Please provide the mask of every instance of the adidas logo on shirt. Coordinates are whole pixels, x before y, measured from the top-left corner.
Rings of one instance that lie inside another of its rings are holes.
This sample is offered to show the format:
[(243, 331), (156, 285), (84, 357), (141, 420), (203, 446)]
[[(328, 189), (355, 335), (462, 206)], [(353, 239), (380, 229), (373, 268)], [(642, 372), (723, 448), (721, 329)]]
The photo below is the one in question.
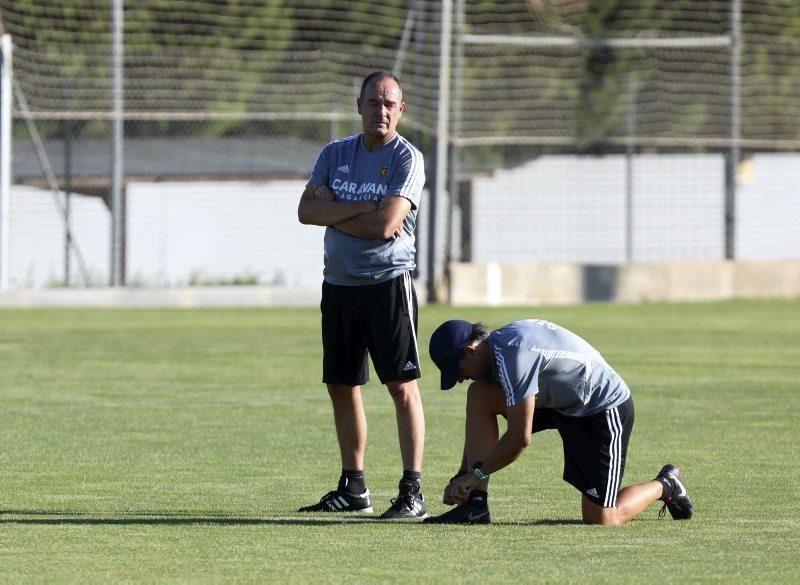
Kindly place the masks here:
[(412, 370), (416, 368), (416, 365), (410, 361), (408, 361), (405, 365), (403, 369), (403, 371), (405, 371)]
[(343, 165), (342, 165), (337, 168), (337, 171), (345, 173), (349, 173), (350, 172), (349, 165), (347, 164)]

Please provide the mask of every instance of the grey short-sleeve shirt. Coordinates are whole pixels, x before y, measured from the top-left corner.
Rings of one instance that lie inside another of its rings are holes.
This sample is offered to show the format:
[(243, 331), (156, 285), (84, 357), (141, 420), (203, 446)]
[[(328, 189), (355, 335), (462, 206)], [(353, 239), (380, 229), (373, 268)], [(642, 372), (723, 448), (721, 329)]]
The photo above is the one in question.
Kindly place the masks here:
[(528, 319), (511, 323), (494, 331), (489, 335), (488, 342), (493, 359), (494, 374), (505, 391), (507, 405), (512, 406), (532, 396), (536, 396), (536, 408), (551, 408), (569, 416), (588, 416), (620, 405), (630, 397), (630, 390), (623, 380), (607, 363), (597, 350), (579, 336), (556, 324), (537, 319)]
[(310, 183), (327, 185), (333, 193), (335, 201), (358, 201), (367, 200), (379, 202), (386, 196), (401, 196), (411, 201), (411, 210), (403, 222), (401, 237), (385, 240), (370, 240), (349, 235), (331, 226), (326, 228), (325, 236), (324, 279), (331, 284), (353, 286), (377, 283), (387, 281), (415, 268), (415, 223), (425, 179), (423, 154), (398, 133), (386, 144), (372, 151), (366, 149), (360, 134), (332, 142), (325, 146), (318, 157), (310, 179)]

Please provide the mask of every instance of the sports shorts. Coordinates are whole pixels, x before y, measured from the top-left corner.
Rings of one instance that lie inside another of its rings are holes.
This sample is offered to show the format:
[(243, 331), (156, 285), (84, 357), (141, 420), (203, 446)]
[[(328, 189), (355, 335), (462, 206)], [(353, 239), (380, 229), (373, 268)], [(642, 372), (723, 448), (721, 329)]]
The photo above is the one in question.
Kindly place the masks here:
[(353, 386), (362, 385), (369, 380), (368, 354), (372, 359), (374, 370), (382, 383), (413, 380), (421, 377), (420, 362), (417, 341), (418, 316), (417, 311), (417, 299), (409, 271), (391, 280), (377, 284), (358, 286), (343, 286), (323, 282), (321, 303), (323, 354), (323, 383)]
[(620, 489), (625, 466), (628, 444), (634, 421), (634, 410), (633, 401), (630, 397), (626, 402), (618, 406), (594, 415), (583, 417), (570, 417), (552, 409), (544, 408), (535, 410), (533, 428), (534, 433), (549, 429), (557, 429), (562, 439), (564, 455), (564, 466), (563, 479), (575, 487), (592, 502), (607, 508), (616, 506), (617, 493)]

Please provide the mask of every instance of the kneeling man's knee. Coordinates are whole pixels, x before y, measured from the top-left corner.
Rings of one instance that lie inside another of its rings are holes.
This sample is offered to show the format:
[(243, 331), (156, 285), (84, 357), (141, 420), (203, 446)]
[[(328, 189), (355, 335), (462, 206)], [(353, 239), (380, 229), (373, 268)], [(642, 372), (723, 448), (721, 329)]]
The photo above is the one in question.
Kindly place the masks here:
[(505, 396), (499, 384), (482, 380), (472, 382), (469, 387), (467, 393), (467, 408), (478, 408), (489, 411), (495, 414), (501, 414), (505, 412)]

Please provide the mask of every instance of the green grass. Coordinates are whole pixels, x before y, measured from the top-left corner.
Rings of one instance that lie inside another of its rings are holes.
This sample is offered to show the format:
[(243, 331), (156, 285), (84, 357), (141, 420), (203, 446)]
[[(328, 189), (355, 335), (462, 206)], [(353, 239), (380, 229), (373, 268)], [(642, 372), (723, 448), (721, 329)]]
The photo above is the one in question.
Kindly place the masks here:
[[(800, 301), (687, 304), (598, 305), (565, 308), (469, 309), (422, 307), (421, 347), (437, 324), (447, 318), (483, 319), (492, 327), (523, 317), (545, 317), (571, 328), (592, 342), (626, 379), (635, 394), (637, 416), (624, 483), (650, 480), (665, 462), (682, 464), (697, 507), (690, 522), (659, 521), (655, 505), (630, 525), (611, 529), (580, 525), (579, 494), (561, 480), (561, 445), (555, 433), (540, 434), (520, 460), (492, 478), (492, 526), (450, 527), (384, 523), (361, 517), (301, 516), (294, 511), (330, 490), (340, 470), (329, 402), (320, 380), (319, 315), (315, 309), (233, 310), (2, 310), (0, 323), (0, 582), (234, 581), (339, 582), (684, 582), (686, 581), (800, 583)], [(439, 494), (458, 464), (463, 436), (464, 388), (438, 392), (436, 370), (426, 357), (421, 385), (428, 427), (423, 485), (433, 514), (446, 511)], [(395, 493), (400, 466), (392, 403), (384, 388), (374, 380), (364, 390), (368, 421), (367, 479), (379, 512)]]

